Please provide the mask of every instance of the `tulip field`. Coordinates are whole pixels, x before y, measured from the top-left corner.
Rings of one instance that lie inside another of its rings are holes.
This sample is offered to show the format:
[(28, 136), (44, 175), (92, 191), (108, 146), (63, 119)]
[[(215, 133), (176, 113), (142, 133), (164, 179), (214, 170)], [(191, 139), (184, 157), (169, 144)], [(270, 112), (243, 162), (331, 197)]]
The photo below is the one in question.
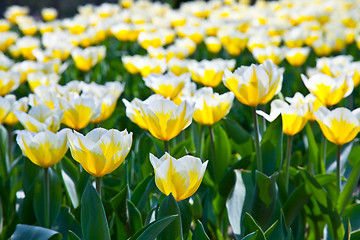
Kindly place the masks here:
[(0, 239), (25, 240), (63, 239), (68, 240), (153, 240), (224, 240), (228, 239), (245, 240), (360, 240), (360, 143), (357, 137), (360, 130), (360, 2), (355, 0), (273, 1), (219, 0), (182, 2), (178, 8), (169, 3), (140, 0), (121, 0), (117, 3), (79, 6), (75, 15), (63, 18), (56, 8), (44, 8), (36, 15), (26, 6), (8, 5), (0, 21)]

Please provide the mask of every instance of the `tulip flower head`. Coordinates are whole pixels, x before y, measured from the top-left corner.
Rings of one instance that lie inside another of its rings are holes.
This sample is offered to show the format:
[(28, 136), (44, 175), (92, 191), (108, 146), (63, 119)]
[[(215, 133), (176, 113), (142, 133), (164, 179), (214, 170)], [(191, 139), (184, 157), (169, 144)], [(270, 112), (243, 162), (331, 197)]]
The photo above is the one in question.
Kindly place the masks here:
[(3, 123), (7, 117), (11, 112), (13, 108), (14, 102), (15, 104), (16, 99), (15, 95), (9, 94), (3, 97), (0, 96), (0, 124), (4, 124)]
[(172, 101), (164, 98), (157, 99), (152, 97), (146, 104), (140, 104), (141, 114), (145, 123), (147, 128), (152, 135), (157, 138), (164, 141), (168, 141), (173, 138), (177, 136), (180, 132), (191, 124), (192, 120), (193, 111), (193, 107), (189, 103), (185, 101), (178, 106)]
[(175, 159), (166, 152), (160, 159), (156, 158), (154, 155), (150, 154), (150, 161), (154, 169), (155, 175), (155, 180), (156, 184), (160, 191), (166, 195), (172, 194), (176, 201), (180, 201), (187, 198), (191, 196), (196, 192), (200, 185), (206, 169), (208, 161), (202, 163), (200, 159), (192, 156), (185, 156), (179, 159)]
[(68, 143), (73, 158), (82, 165), (87, 172), (96, 177), (101, 177), (112, 172), (121, 165), (129, 152), (132, 144), (132, 133), (128, 133), (127, 130), (121, 131), (121, 132), (115, 129), (108, 130), (101, 128), (95, 128), (87, 134), (85, 136), (75, 131), (68, 131)]
[(281, 113), (282, 121), (282, 125), (283, 131), (286, 135), (291, 136), (295, 135), (303, 129), (308, 120), (308, 104), (289, 104), (282, 100), (276, 99), (271, 102), (271, 111), (269, 115), (262, 111), (258, 110), (256, 112), (270, 122), (274, 121)]
[(14, 125), (18, 123), (19, 122), (17, 118), (14, 113), (16, 111), (18, 111), (27, 112), (28, 108), (28, 97), (23, 97), (13, 103), (12, 109), (11, 111), (6, 117), (4, 121), (5, 124), (10, 125)]
[(340, 107), (335, 109), (331, 111), (322, 105), (314, 114), (317, 122), (318, 122), (323, 133), (326, 138), (331, 142), (337, 145), (343, 145), (353, 140), (360, 131), (360, 108), (350, 111), (349, 109)]
[(18, 87), (20, 84), (20, 73), (12, 71), (4, 71), (0, 70), (0, 96), (3, 96), (18, 88)]
[(303, 82), (309, 91), (314, 95), (326, 106), (332, 106), (336, 104), (346, 97), (350, 95), (353, 90), (353, 81), (351, 77), (345, 75), (341, 75), (335, 78), (329, 76), (325, 74), (319, 74), (312, 75), (309, 79), (305, 75), (301, 75)]
[(213, 92), (213, 89), (209, 87), (204, 87), (206, 88), (199, 89), (194, 95), (191, 99), (195, 104), (194, 109), (193, 119), (197, 122), (204, 125), (212, 125), (220, 120), (227, 115), (231, 108), (234, 99), (234, 95), (232, 92), (228, 92), (221, 95)]
[(146, 77), (144, 79), (146, 87), (147, 86), (153, 90), (156, 94), (160, 94), (166, 98), (174, 99), (180, 92), (182, 90), (186, 83), (190, 81), (190, 74), (186, 74), (186, 73), (179, 76), (177, 76), (171, 73), (168, 73), (163, 75), (161, 74), (150, 74)]
[(14, 113), (17, 118), (23, 126), (26, 129), (32, 132), (38, 132), (42, 131), (47, 130), (54, 132), (58, 132), (63, 116), (63, 111), (58, 109), (51, 110), (48, 106), (44, 105), (38, 105), (33, 107), (32, 107), (28, 113), (21, 111), (15, 111)]
[(302, 66), (305, 62), (310, 52), (310, 48), (308, 47), (303, 47), (301, 48), (291, 48), (286, 50), (285, 53), (286, 60), (293, 66)]
[(47, 130), (36, 133), (25, 130), (17, 131), (17, 136), (16, 140), (24, 155), (35, 164), (44, 168), (48, 168), (57, 163), (62, 159), (66, 152), (68, 148), (67, 143), (67, 133), (70, 129), (63, 129), (56, 133)]
[(233, 73), (227, 70), (225, 70), (223, 78), (223, 82), (226, 87), (234, 93), (236, 98), (242, 103), (246, 105), (254, 107), (260, 104), (265, 104), (269, 102), (273, 97), (281, 91), (282, 84), (283, 78), (283, 70), (274, 65), (271, 60), (266, 60), (263, 64), (257, 65), (252, 64), (250, 67), (244, 66), (240, 67)]

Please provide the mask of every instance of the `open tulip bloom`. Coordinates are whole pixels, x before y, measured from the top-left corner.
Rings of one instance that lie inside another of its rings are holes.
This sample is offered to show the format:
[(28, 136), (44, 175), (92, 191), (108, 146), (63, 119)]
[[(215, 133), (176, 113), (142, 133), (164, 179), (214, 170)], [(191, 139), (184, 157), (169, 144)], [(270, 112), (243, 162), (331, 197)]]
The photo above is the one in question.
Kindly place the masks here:
[(172, 194), (176, 201), (180, 201), (187, 198), (191, 196), (196, 192), (200, 185), (206, 169), (208, 161), (202, 163), (200, 159), (192, 156), (185, 156), (179, 159), (176, 159), (166, 152), (160, 159), (156, 158), (154, 155), (150, 154), (150, 161), (154, 169), (155, 175), (155, 180), (156, 184), (160, 191), (166, 195)]
[(338, 77), (331, 77), (325, 74), (318, 73), (314, 75), (309, 78), (302, 74), (301, 77), (304, 84), (310, 92), (314, 95), (326, 106), (332, 106), (340, 102), (344, 98), (348, 96), (352, 93), (354, 86), (353, 81), (351, 77), (345, 75), (341, 75)]
[(121, 131), (121, 132), (115, 129), (108, 130), (101, 128), (95, 128), (87, 134), (85, 136), (75, 131), (69, 131), (68, 133), (69, 147), (73, 158), (82, 165), (82, 166), (87, 172), (96, 177), (101, 177), (112, 172), (121, 165), (129, 152), (132, 144), (132, 133), (128, 133), (127, 130)]

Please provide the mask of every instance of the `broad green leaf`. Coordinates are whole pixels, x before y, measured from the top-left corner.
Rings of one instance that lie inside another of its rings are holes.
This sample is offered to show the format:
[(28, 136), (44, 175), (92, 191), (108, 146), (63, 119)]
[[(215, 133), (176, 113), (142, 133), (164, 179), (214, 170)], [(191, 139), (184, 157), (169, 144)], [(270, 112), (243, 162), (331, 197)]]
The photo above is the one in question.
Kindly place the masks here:
[(346, 183), (344, 187), (339, 196), (337, 208), (340, 214), (345, 210), (345, 208), (349, 201), (354, 190), (358, 183), (360, 176), (360, 164), (357, 164), (352, 170), (349, 178), (348, 178)]
[(68, 158), (65, 155), (64, 157), (60, 163), (61, 163), (61, 174), (64, 184), (66, 190), (72, 204), (74, 208), (78, 207), (80, 203), (80, 201), (76, 188), (77, 181), (79, 177), (79, 173), (77, 168), (73, 162)]
[(278, 220), (275, 221), (277, 222), (275, 222), (265, 231), (265, 235), (266, 239), (270, 239), (269, 238), (274, 230), (277, 226), (278, 224)]
[(134, 191), (131, 195), (131, 200), (132, 202), (139, 210), (141, 212), (145, 206), (146, 202), (149, 198), (149, 196), (150, 192), (156, 187), (154, 177), (153, 175), (148, 175), (144, 180), (137, 185)]
[[(231, 148), (229, 140), (227, 134), (223, 128), (219, 125), (213, 125), (212, 128), (214, 133), (215, 149), (215, 159), (213, 159), (212, 152), (212, 147), (211, 143), (210, 136), (206, 138), (203, 155), (203, 160), (209, 160), (208, 166), (208, 170), (215, 181), (215, 182), (219, 183), (219, 182), (229, 166), (231, 162)], [(205, 130), (209, 130), (206, 127)]]
[(360, 230), (357, 230), (352, 232), (351, 231), (350, 240), (360, 240)]
[(194, 230), (192, 238), (194, 240), (210, 240), (210, 239), (207, 235), (201, 222), (198, 219), (197, 224)]
[(308, 142), (308, 147), (307, 151), (309, 158), (309, 162), (312, 166), (315, 171), (315, 172), (319, 173), (324, 172), (325, 167), (323, 162), (320, 160), (319, 155), (320, 157), (318, 145), (316, 141), (310, 124), (306, 124), (305, 129)]
[(305, 185), (304, 183), (300, 185), (291, 193), (291, 194), (286, 201), (283, 207), (283, 210), (285, 218), (286, 227), (289, 228), (293, 221), (297, 216), (299, 216), (300, 212), (303, 211), (304, 206), (309, 200), (313, 193), (309, 193), (305, 191)]
[(9, 152), (9, 138), (7, 129), (2, 125), (0, 124), (0, 164), (0, 169), (1, 177), (4, 177), (8, 175), (9, 167), (10, 167)]
[(244, 218), (243, 223), (245, 227), (245, 234), (251, 233), (253, 232), (257, 232), (256, 240), (266, 240), (265, 234), (261, 228), (251, 215), (249, 213), (245, 213), (245, 214)]
[(84, 240), (100, 240), (98, 239), (106, 240), (110, 240), (110, 234), (108, 225), (104, 209), (99, 196), (94, 187), (90, 184), (88, 184), (85, 189), (81, 201), (81, 225), (83, 237)]
[[(67, 239), (70, 240), (81, 240), (81, 238), (79, 238), (76, 234), (71, 231), (69, 231), (67, 235)], [(64, 237), (63, 239), (65, 239)]]
[(253, 218), (258, 222), (262, 229), (266, 229), (274, 211), (277, 198), (277, 194), (276, 179), (278, 174), (274, 173), (272, 176), (268, 177), (264, 174), (256, 171), (256, 183), (253, 200), (252, 201), (252, 209), (251, 213)]
[(186, 239), (188, 235), (192, 220), (193, 219), (191, 207), (188, 200), (187, 201), (186, 199), (179, 202), (178, 203), (179, 209), (180, 211), (182, 228), (184, 239)]
[(356, 230), (360, 230), (360, 204), (356, 203), (355, 203), (351, 205), (348, 205), (344, 211), (342, 218), (345, 223), (348, 219), (350, 221), (351, 229), (352, 231)]
[(153, 222), (146, 226), (130, 238), (127, 240), (152, 240), (156, 238), (165, 228), (175, 220), (178, 218), (178, 215), (171, 215), (173, 216), (169, 216), (161, 218)]
[(159, 218), (178, 214), (178, 217), (170, 224), (166, 227), (158, 237), (159, 240), (179, 240), (177, 239), (183, 240), (182, 227), (181, 221), (180, 210), (178, 204), (172, 195), (172, 193), (165, 198), (163, 200), (158, 210), (157, 218), (158, 217)]
[(53, 229), (55, 229), (62, 234), (64, 240), (68, 239), (69, 231), (70, 231), (74, 234), (80, 238), (82, 238), (81, 226), (80, 225), (75, 219), (73, 215), (70, 212), (70, 208), (62, 206), (60, 211), (52, 226)]
[(131, 201), (127, 200), (127, 206), (129, 214), (129, 220), (133, 230), (133, 232), (137, 232), (144, 227), (143, 226), (143, 225), (140, 211), (136, 208), (136, 207)]
[(35, 226), (26, 225), (22, 224), (18, 224), (16, 227), (15, 231), (11, 237), (10, 239), (13, 240), (25, 240), (23, 239), (30, 240), (47, 240), (51, 238), (53, 240), (61, 240), (62, 238), (61, 234), (53, 230), (41, 227)]
[(255, 231), (255, 232), (250, 233), (240, 240), (257, 240), (258, 235), (259, 231)]
[(120, 218), (123, 223), (126, 223), (127, 216), (126, 215), (126, 204), (127, 190), (128, 186), (126, 185), (119, 193), (110, 200), (110, 204), (115, 214)]
[(261, 141), (261, 146), (263, 166), (263, 173), (267, 175), (272, 175), (276, 170), (281, 168), (282, 157), (283, 139), (282, 124), (281, 119), (279, 116), (275, 121), (269, 123), (264, 135)]
[[(61, 207), (62, 191), (62, 187), (61, 182), (55, 171), (49, 168), (49, 178), (50, 182), (49, 187), (49, 200), (50, 206), (49, 221), (50, 227), (57, 216), (59, 212)], [(44, 188), (44, 174), (42, 170), (38, 178), (38, 180), (35, 184), (34, 193), (34, 200), (33, 202), (35, 215), (39, 225), (45, 226), (45, 213), (44, 208), (45, 204), (44, 199), (45, 195)]]

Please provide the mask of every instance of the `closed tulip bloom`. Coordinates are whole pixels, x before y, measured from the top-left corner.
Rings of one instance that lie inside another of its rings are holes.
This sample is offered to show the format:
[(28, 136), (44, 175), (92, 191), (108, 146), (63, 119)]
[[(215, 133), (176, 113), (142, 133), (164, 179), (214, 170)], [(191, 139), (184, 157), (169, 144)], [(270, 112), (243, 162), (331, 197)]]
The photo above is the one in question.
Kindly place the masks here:
[(312, 75), (309, 79), (305, 75), (301, 75), (304, 84), (310, 92), (316, 96), (325, 106), (333, 106), (352, 93), (353, 89), (353, 79), (345, 75), (341, 75), (338, 77), (331, 77), (325, 74), (319, 74)]
[(296, 92), (293, 98), (287, 97), (285, 98), (287, 102), (289, 102), (291, 105), (300, 106), (305, 104), (308, 105), (308, 114), (307, 112), (308, 121), (314, 121), (316, 120), (314, 114), (320, 106), (324, 106), (323, 105), (320, 100), (310, 93), (304, 97), (300, 92)]
[(310, 52), (310, 48), (308, 47), (303, 47), (301, 48), (291, 48), (286, 50), (285, 55), (287, 61), (293, 66), (302, 66), (305, 62)]
[(0, 96), (0, 124), (3, 124), (7, 116), (9, 115), (13, 108), (14, 102), (15, 104), (16, 99), (15, 95), (10, 94), (3, 97)]
[(136, 124), (141, 128), (146, 130), (148, 129), (145, 121), (143, 116), (141, 112), (141, 105), (143, 104), (147, 104), (152, 101), (161, 99), (164, 98), (160, 95), (155, 94), (150, 96), (150, 97), (143, 101), (139, 99), (135, 98), (130, 103), (128, 100), (124, 99), (122, 100), (126, 108), (126, 114), (129, 119)]
[(33, 91), (34, 93), (35, 88), (41, 85), (56, 85), (60, 79), (60, 76), (54, 73), (50, 74), (46, 74), (40, 71), (37, 72), (29, 73), (27, 76), (29, 86), (32, 92)]
[(164, 141), (168, 141), (175, 137), (184, 129), (190, 125), (192, 121), (193, 109), (188, 102), (184, 101), (178, 107), (173, 101), (163, 98), (159, 99), (150, 101), (146, 104), (141, 104), (140, 106), (142, 115), (147, 128), (152, 135), (157, 138)]
[(111, 116), (115, 109), (118, 98), (117, 96), (112, 94), (108, 94), (99, 100), (101, 107), (100, 115), (96, 118), (90, 121), (93, 123), (99, 123), (107, 119)]
[(0, 70), (0, 96), (3, 96), (18, 88), (20, 84), (20, 73), (11, 71), (4, 71)]
[(48, 106), (44, 105), (38, 105), (33, 107), (32, 107), (28, 113), (21, 111), (15, 111), (14, 113), (17, 118), (20, 122), (24, 128), (32, 132), (38, 132), (42, 131), (47, 130), (54, 132), (58, 132), (63, 116), (63, 111), (58, 109), (51, 110)]
[(100, 115), (101, 111), (101, 104), (93, 98), (91, 97), (79, 95), (78, 93), (74, 92), (70, 92), (67, 98), (63, 97), (60, 97), (60, 106), (63, 111), (64, 109), (64, 114), (62, 122), (69, 127), (73, 129), (78, 130), (85, 128), (91, 120), (96, 119)]
[(213, 92), (213, 89), (209, 87), (205, 87), (197, 91), (191, 99), (195, 103), (194, 110), (193, 119), (197, 122), (204, 125), (212, 125), (220, 120), (227, 115), (231, 108), (234, 99), (234, 95), (232, 92), (228, 92), (221, 95)]
[(240, 67), (233, 73), (227, 70), (225, 70), (223, 78), (223, 82), (226, 87), (235, 94), (235, 97), (242, 103), (249, 106), (254, 107), (260, 104), (265, 104), (269, 102), (273, 97), (281, 91), (282, 84), (283, 78), (283, 70), (274, 65), (271, 60), (266, 60), (263, 64), (257, 65), (252, 64), (250, 67), (244, 66)]
[(350, 111), (349, 109), (340, 107), (335, 109), (331, 111), (325, 107), (321, 106), (314, 114), (316, 118), (316, 120), (319, 124), (322, 131), (325, 137), (331, 142), (337, 145), (343, 145), (353, 140), (360, 131), (360, 108)]
[(271, 102), (271, 111), (269, 115), (262, 111), (257, 110), (257, 114), (262, 116), (270, 122), (274, 121), (281, 113), (282, 121), (282, 128), (284, 133), (289, 136), (293, 136), (299, 132), (303, 129), (308, 120), (308, 104), (289, 104), (282, 100), (276, 99)]
[(257, 47), (253, 49), (252, 53), (255, 59), (260, 63), (264, 63), (265, 60), (270, 59), (272, 60), (275, 65), (279, 65), (281, 63), (285, 56), (284, 55), (284, 49), (276, 46), (268, 46), (264, 48), (261, 48)]
[(47, 168), (57, 163), (62, 159), (66, 152), (68, 148), (67, 143), (67, 133), (70, 129), (63, 129), (56, 133), (47, 130), (37, 133), (32, 132), (25, 130), (17, 131), (17, 136), (16, 141), (25, 156), (35, 164), (42, 167)]
[(163, 75), (161, 74), (150, 74), (146, 77), (144, 77), (145, 85), (152, 89), (156, 94), (159, 94), (167, 98), (173, 99), (178, 96), (178, 95), (181, 91), (185, 85), (186, 83), (190, 81), (190, 74), (186, 74), (186, 73), (179, 76), (175, 76), (177, 75), (170, 73), (168, 73)]
[(189, 63), (189, 71), (190, 69), (192, 79), (196, 82), (204, 85), (205, 86), (211, 87), (215, 87), (219, 85), (221, 81), (223, 76), (224, 70), (230, 70), (234, 69), (235, 65), (235, 61), (233, 60), (229, 60), (215, 59), (213, 60), (202, 60), (201, 62), (197, 62), (195, 61), (191, 63)]
[(41, 14), (44, 20), (47, 21), (52, 21), (56, 18), (58, 14), (56, 9), (54, 8), (44, 8), (41, 10)]
[(18, 123), (19, 122), (17, 118), (14, 113), (16, 111), (18, 111), (27, 112), (28, 108), (28, 97), (23, 97), (13, 103), (12, 110), (6, 117), (4, 121), (5, 124), (10, 125), (14, 125)]
[(172, 194), (176, 201), (180, 201), (190, 197), (196, 192), (200, 185), (206, 169), (208, 161), (202, 163), (200, 159), (192, 156), (185, 156), (179, 159), (175, 159), (166, 152), (160, 159), (156, 158), (154, 155), (150, 154), (150, 161), (154, 169), (155, 175), (155, 180), (156, 184), (160, 191), (166, 195)]
[(96, 128), (91, 131), (85, 136), (75, 131), (68, 131), (68, 142), (72, 157), (78, 162), (79, 162), (86, 171), (96, 177), (101, 177), (112, 172), (121, 165), (129, 152), (132, 144), (132, 133), (128, 133), (127, 130), (121, 131), (121, 132), (115, 129), (108, 130), (101, 128)]

